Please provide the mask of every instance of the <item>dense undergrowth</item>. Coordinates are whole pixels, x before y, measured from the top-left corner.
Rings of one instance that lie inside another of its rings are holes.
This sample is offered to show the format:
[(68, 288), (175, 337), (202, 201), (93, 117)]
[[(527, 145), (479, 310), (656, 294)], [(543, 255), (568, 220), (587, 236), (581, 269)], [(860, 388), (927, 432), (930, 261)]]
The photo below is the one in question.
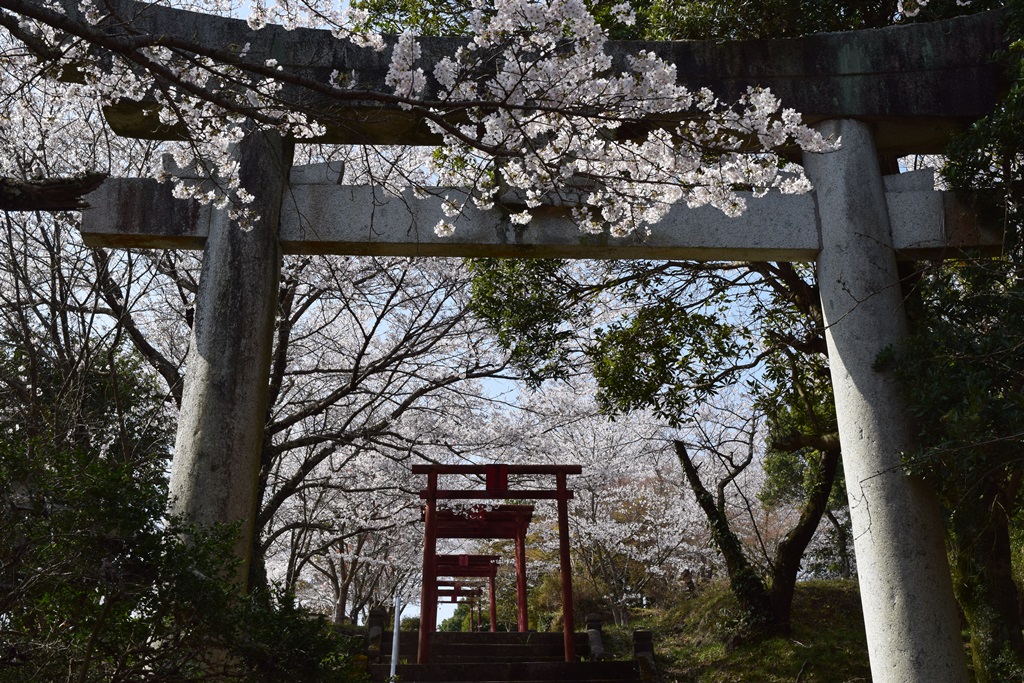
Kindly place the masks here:
[(793, 627), (790, 636), (754, 640), (745, 638), (741, 613), (725, 582), (706, 584), (695, 597), (681, 596), (679, 603), (668, 609), (636, 611), (634, 620), (626, 627), (605, 626), (604, 630), (608, 648), (627, 657), (631, 654), (631, 632), (636, 629), (648, 629), (654, 632), (655, 651), (660, 679), (667, 683), (863, 683), (871, 680), (858, 588), (854, 581), (811, 581), (798, 584), (793, 606)]

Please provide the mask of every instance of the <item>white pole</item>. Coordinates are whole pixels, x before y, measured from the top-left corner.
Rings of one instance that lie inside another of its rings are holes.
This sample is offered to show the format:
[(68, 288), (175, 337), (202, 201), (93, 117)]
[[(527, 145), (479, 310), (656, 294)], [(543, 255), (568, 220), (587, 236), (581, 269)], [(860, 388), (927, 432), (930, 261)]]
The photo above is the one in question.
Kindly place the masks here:
[(392, 650), (390, 664), (390, 676), (392, 680), (396, 677), (396, 668), (399, 652), (399, 639), (400, 617), (403, 606), (401, 596), (395, 595), (395, 602)]

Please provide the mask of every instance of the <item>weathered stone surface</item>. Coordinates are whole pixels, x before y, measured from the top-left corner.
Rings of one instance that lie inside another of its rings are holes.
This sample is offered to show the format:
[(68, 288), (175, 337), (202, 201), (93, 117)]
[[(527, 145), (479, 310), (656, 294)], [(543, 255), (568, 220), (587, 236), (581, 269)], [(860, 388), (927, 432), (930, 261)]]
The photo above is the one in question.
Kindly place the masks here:
[[(871, 122), (878, 150), (891, 154), (939, 152), (952, 130), (990, 112), (1004, 84), (1000, 69), (989, 57), (1003, 42), (996, 14), (990, 12), (943, 21), (845, 33), (819, 34), (796, 39), (743, 41), (612, 42), (610, 48), (621, 67), (627, 54), (647, 49), (677, 65), (680, 82), (691, 87), (708, 87), (725, 100), (734, 99), (749, 86), (769, 87), (786, 105), (803, 113), (810, 121), (843, 116)], [(287, 86), (282, 95), (300, 110), (319, 113), (330, 129), (326, 141), (355, 144), (428, 144), (436, 141), (419, 119), (392, 106), (368, 100), (359, 90), (391, 93), (384, 85), (391, 51), (375, 52), (335, 38), (328, 31), (270, 26), (253, 32), (244, 21), (220, 18), (126, 0), (106, 0), (116, 16), (109, 21), (115, 33), (148, 32), (223, 50), (229, 56), (250, 45), (247, 59), (258, 64), (275, 58), (287, 73), (326, 82), (333, 71), (358, 74), (358, 86), (350, 94), (329, 98), (296, 84)], [(146, 107), (128, 101), (106, 111), (114, 131), (130, 137), (174, 137), (175, 131), (158, 125), (154, 117), (143, 116)], [(422, 38), (422, 65), (431, 65), (465, 42), (460, 38)], [(437, 85), (430, 77), (428, 97), (436, 93)]]
[[(250, 133), (239, 146), (241, 185), (257, 198), (250, 206), (260, 220), (244, 231), (237, 221), (228, 220), (226, 212), (206, 212), (209, 235), (205, 247), (171, 473), (170, 494), (172, 509), (196, 525), (238, 524), (241, 530), (235, 553), (241, 561), (237, 581), (245, 587), (251, 551), (253, 525), (259, 501), (256, 494), (267, 405), (267, 387), (281, 258), (276, 236), (282, 194), (287, 185), (287, 171), (291, 163), (290, 149), (276, 133)], [(176, 218), (174, 214), (143, 213), (148, 225), (166, 225)]]
[(844, 147), (837, 153), (805, 156), (805, 169), (817, 189), (823, 247), (816, 263), (852, 523), (873, 680), (886, 683), (955, 683), (968, 680), (944, 542), (943, 529), (935, 496), (923, 482), (904, 475), (901, 455), (915, 447), (912, 421), (891, 378), (873, 368), (879, 352), (903, 339), (907, 328), (896, 261), (892, 249), (883, 185), (868, 128), (862, 123), (848, 120), (825, 122), (818, 127), (825, 134), (843, 135)]
[[(728, 218), (714, 208), (689, 209), (680, 204), (646, 237), (636, 235), (625, 238), (583, 234), (571, 223), (564, 208), (550, 207), (526, 226), (515, 226), (497, 211), (483, 212), (470, 207), (458, 221), (454, 236), (439, 238), (432, 228), (444, 218), (438, 198), (416, 199), (409, 193), (397, 198), (371, 186), (341, 186), (330, 183), (336, 176), (321, 168), (308, 170), (298, 167), (292, 170), (293, 184), (282, 210), (279, 238), (284, 253), (433, 256), (690, 259), (701, 260), (814, 260), (821, 246), (815, 194), (785, 196), (773, 192), (760, 199), (749, 198), (748, 211), (740, 218)], [(82, 235), (89, 246), (201, 248), (214, 212), (211, 208), (171, 198), (170, 187), (147, 179), (112, 179), (86, 198), (94, 208), (83, 213)], [(1001, 245), (999, 233), (981, 233), (975, 228), (972, 215), (949, 194), (922, 188), (886, 193), (895, 247), (903, 258), (931, 258), (945, 251), (953, 238), (957, 245)], [(895, 187), (930, 187), (931, 180), (920, 175), (915, 181), (893, 181)], [(169, 220), (149, 221), (152, 215), (167, 215)]]
[(7, 177), (0, 177), (0, 211), (62, 211), (82, 209), (86, 205), (81, 197), (97, 188), (108, 174), (92, 172), (70, 177), (29, 180)]

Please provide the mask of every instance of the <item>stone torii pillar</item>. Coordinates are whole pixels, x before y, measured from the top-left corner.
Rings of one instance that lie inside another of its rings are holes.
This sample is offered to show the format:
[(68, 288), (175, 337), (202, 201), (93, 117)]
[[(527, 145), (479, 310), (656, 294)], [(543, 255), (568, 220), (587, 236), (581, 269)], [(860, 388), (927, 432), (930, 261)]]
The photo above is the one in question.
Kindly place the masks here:
[(287, 187), (293, 147), (274, 132), (249, 132), (234, 151), (240, 163), (240, 183), (255, 199), (249, 206), (257, 219), (244, 227), (221, 210), (212, 214), (205, 246), (186, 369), (170, 482), (171, 509), (189, 522), (206, 526), (220, 523), (240, 525), (234, 552), (241, 562), (235, 579), (244, 590), (247, 586), (254, 522), (258, 507), (257, 490), (267, 406), (267, 388), (278, 293), (281, 252), (277, 236), (282, 198)]
[(966, 681), (966, 664), (938, 504), (932, 489), (902, 472), (902, 455), (916, 445), (911, 421), (893, 381), (873, 367), (880, 351), (906, 337), (907, 327), (882, 177), (871, 133), (865, 124), (851, 120), (833, 120), (818, 125), (819, 132), (842, 139), (842, 149), (830, 154), (805, 154), (804, 169), (815, 187), (821, 221), (822, 248), (817, 259), (817, 271), (858, 568), (859, 582), (873, 676), (881, 681)]

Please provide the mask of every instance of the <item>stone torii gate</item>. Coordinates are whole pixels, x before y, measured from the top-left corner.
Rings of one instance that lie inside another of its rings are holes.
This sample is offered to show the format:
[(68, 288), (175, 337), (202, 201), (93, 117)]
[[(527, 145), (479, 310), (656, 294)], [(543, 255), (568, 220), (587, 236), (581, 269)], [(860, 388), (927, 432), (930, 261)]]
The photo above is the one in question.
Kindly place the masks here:
[[(291, 144), (270, 133), (249, 133), (238, 148), (242, 187), (256, 197), (257, 228), (245, 233), (223, 213), (172, 198), (169, 187), (140, 179), (109, 180), (87, 199), (94, 209), (83, 214), (83, 236), (93, 246), (205, 249), (170, 489), (178, 510), (197, 523), (242, 522), (239, 556), (248, 558), (263, 422), (281, 253), (734, 260), (799, 260), (816, 262), (854, 532), (872, 673), (875, 681), (958, 682), (968, 679), (937, 505), (926, 485), (901, 473), (901, 453), (913, 447), (913, 434), (893, 385), (871, 367), (878, 352), (906, 334), (896, 259), (933, 258), (959, 246), (996, 245), (948, 195), (932, 191), (929, 179), (881, 175), (897, 155), (940, 152), (951, 131), (991, 111), (1000, 89), (1000, 71), (987, 58), (1002, 42), (995, 16), (987, 14), (928, 24), (780, 41), (644, 43), (612, 46), (615, 53), (647, 48), (676, 64), (683, 84), (707, 86), (727, 101), (751, 83), (768, 87), (826, 135), (842, 136), (843, 148), (836, 153), (805, 155), (804, 166), (816, 190), (810, 195), (753, 200), (745, 217), (731, 221), (708, 211), (675, 209), (650, 239), (579, 236), (565, 216), (554, 211), (525, 228), (508, 224), (499, 216), (467, 213), (453, 238), (440, 240), (430, 230), (442, 215), (438, 202), (386, 197), (376, 188), (332, 185), (324, 169), (291, 169)], [(131, 28), (211, 45), (250, 44), (250, 57), (258, 63), (273, 56), (286, 72), (320, 74), (358, 69), (361, 81), (382, 91), (388, 56), (359, 51), (325, 31), (267, 29), (253, 33), (245, 23), (118, 0), (106, 4), (131, 15)], [(407, 112), (348, 103), (351, 119), (329, 130), (325, 141), (361, 144), (433, 142), (433, 138)], [(115, 133), (140, 137), (174, 137), (142, 105), (128, 103), (106, 111)], [(453, 41), (425, 39), (423, 53), (431, 60), (455, 50)], [(286, 88), (298, 107), (311, 99)]]

